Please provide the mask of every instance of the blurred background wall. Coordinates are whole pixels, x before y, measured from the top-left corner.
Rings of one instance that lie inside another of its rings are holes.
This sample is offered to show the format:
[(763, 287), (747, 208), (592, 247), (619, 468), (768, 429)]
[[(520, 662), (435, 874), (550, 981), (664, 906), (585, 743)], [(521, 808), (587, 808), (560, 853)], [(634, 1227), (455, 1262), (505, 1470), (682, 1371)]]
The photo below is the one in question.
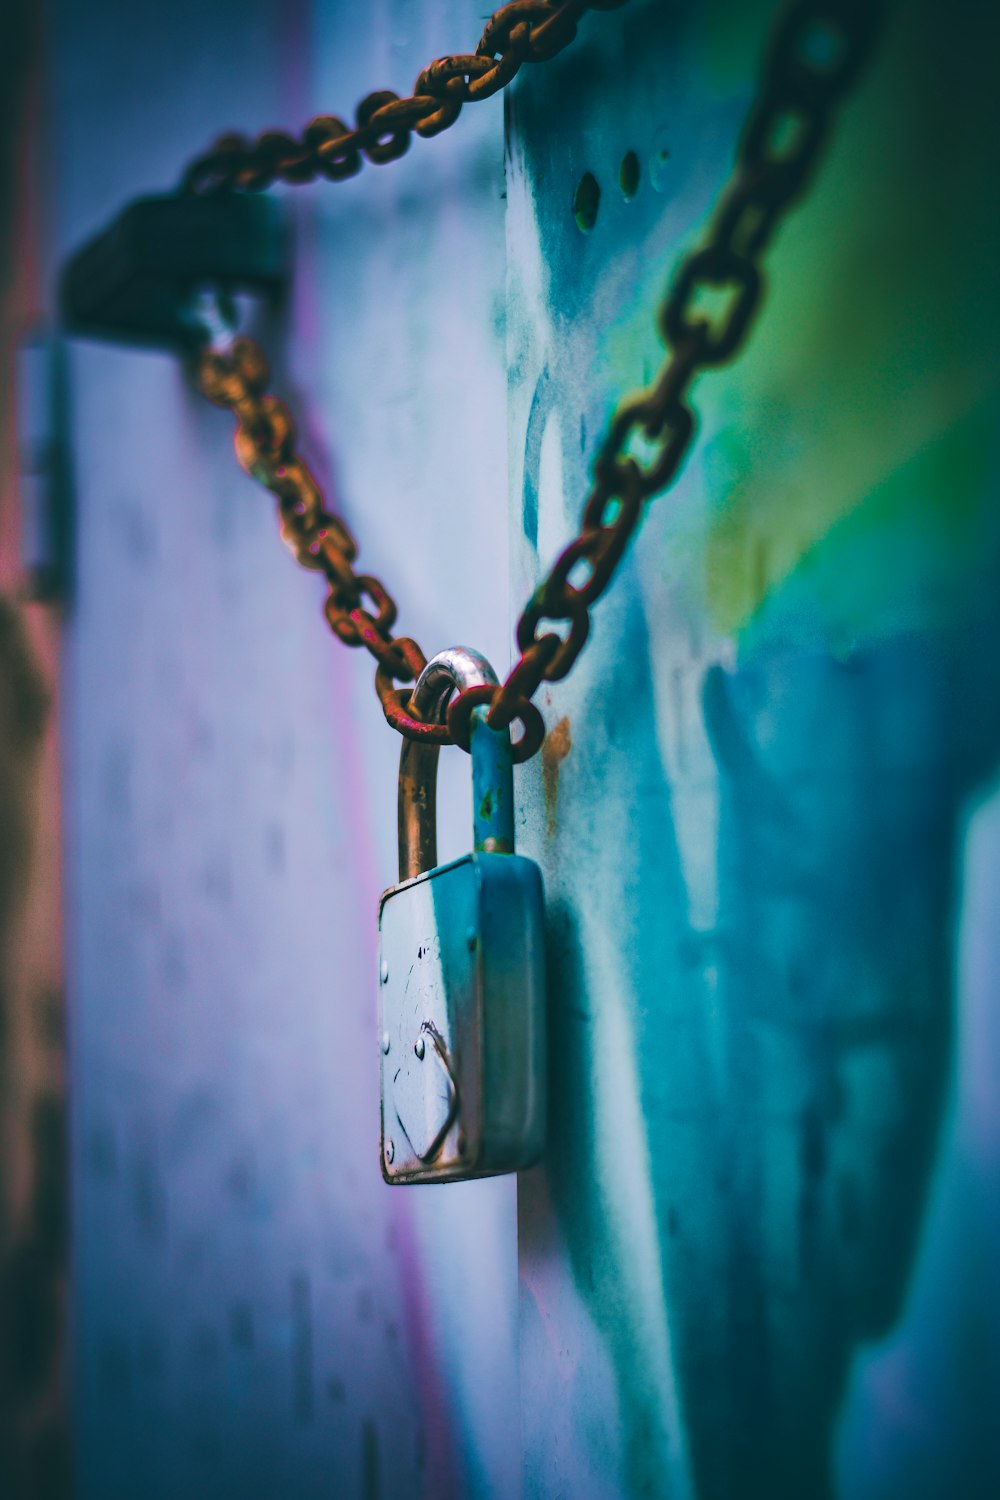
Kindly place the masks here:
[[(297, 126), (385, 86), (403, 92), (430, 57), (474, 46), (483, 17), (467, 0), (178, 4), (168, 11), (52, 0), (44, 29), (16, 9), (3, 103), (3, 735), (0, 1019), (3, 1494), (123, 1500), (210, 1497), (658, 1497), (989, 1496), (1000, 1486), (997, 1249), (1000, 821), (996, 652), (998, 340), (995, 24), (973, 0), (893, 11), (874, 64), (840, 111), (818, 181), (769, 254), (769, 296), (742, 361), (696, 387), (699, 445), (672, 497), (653, 505), (572, 677), (543, 695), (547, 746), (517, 777), (520, 847), (542, 863), (548, 892), (553, 1107), (547, 1160), (515, 1181), (391, 1191), (379, 1179), (374, 962), (377, 893), (395, 879), (396, 740), (382, 722), (368, 667), (324, 631), (321, 586), (280, 548), (272, 503), (234, 464), (230, 417), (205, 405), (174, 358), (80, 340), (53, 348), (55, 442), (70, 456), (74, 556), (59, 599), (34, 603), (19, 538), (29, 484), (13, 394), (25, 333), (49, 326), (58, 264), (137, 193), (170, 190), (186, 161), (222, 130)], [(506, 669), (519, 608), (578, 522), (593, 450), (614, 402), (657, 369), (656, 304), (725, 180), (773, 6), (633, 4), (585, 19), (571, 50), (398, 161), (341, 184), (280, 192), (293, 245), (286, 299), (251, 312), (316, 473), (427, 651), (465, 642)], [(468, 847), (467, 761), (450, 751), (443, 766), (442, 859)], [(70, 1296), (64, 1288), (62, 953), (68, 1016)], [(572, 211), (585, 172), (600, 188), (589, 228)]]
[(6, 1495), (53, 1496), (66, 1493), (70, 1469), (65, 1382), (67, 1172), (62, 974), (58, 732), (54, 704), (58, 677), (59, 610), (43, 600), (46, 582), (24, 563), (21, 545), (22, 501), (52, 456), (23, 428), (17, 399), (18, 345), (36, 322), (45, 299), (43, 244), (49, 200), (45, 153), (43, 24), (35, 8), (16, 0), (5, 9), (0, 66), (0, 1491)]
[[(516, 1475), (514, 1182), (393, 1195), (379, 1176), (375, 931), (378, 892), (396, 879), (395, 804), (399, 742), (386, 731), (364, 664), (333, 646), (322, 617), (322, 581), (299, 572), (280, 543), (273, 503), (234, 464), (231, 417), (207, 406), (173, 357), (78, 342), (69, 353), (78, 542), (72, 619), (65, 640), (67, 910), (73, 1088), (73, 1395), (79, 1492), (97, 1497), (436, 1495), (509, 1492)], [(464, 637), (500, 660), (507, 641), (502, 111), (494, 108), (428, 150), (335, 191), (286, 195), (293, 255), (287, 300), (259, 328), (321, 484), (363, 539), (365, 566), (392, 581), (409, 632), (442, 646)], [(223, 129), (307, 118), (370, 91), (373, 78), (414, 76), (427, 56), (479, 26), (471, 6), (226, 4), (128, 11), (112, 3), (55, 9), (51, 37), (56, 172), (54, 263), (140, 192), (171, 189), (186, 161)], [(454, 846), (468, 840), (467, 787), (456, 765)], [(468, 564), (472, 538), (490, 560), (487, 586)]]

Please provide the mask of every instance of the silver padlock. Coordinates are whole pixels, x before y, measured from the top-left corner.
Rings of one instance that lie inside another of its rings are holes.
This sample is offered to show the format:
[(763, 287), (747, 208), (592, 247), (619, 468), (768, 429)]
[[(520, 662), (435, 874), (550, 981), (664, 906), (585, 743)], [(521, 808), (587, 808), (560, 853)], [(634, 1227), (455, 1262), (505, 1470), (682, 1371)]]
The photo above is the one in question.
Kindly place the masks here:
[[(546, 1106), (545, 976), (542, 881), (538, 866), (514, 851), (513, 784), (509, 731), (490, 730), (483, 707), (471, 715), (474, 852), (436, 867), (436, 745), (404, 740), (399, 772), (399, 884), (383, 894), (379, 912), (380, 953), (381, 1158), (383, 1177), (390, 1184), (454, 1181), (515, 1171), (536, 1162), (544, 1145)], [(428, 722), (443, 722), (451, 694), (496, 678), (487, 661), (477, 653), (456, 646), (430, 660), (411, 694), (411, 710)]]

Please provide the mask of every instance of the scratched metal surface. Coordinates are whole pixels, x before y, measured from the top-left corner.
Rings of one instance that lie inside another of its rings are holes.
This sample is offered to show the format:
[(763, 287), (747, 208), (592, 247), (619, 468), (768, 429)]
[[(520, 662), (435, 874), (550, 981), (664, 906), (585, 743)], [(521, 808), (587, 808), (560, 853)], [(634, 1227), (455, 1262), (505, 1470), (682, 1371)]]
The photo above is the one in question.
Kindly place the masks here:
[[(64, 715), (72, 1096), (74, 1402), (80, 1500), (252, 1497), (505, 1497), (519, 1492), (515, 1380), (516, 1260), (513, 1181), (413, 1191), (385, 1188), (379, 1174), (375, 959), (377, 895), (395, 879), (396, 738), (383, 726), (369, 663), (333, 644), (323, 625), (319, 581), (297, 570), (279, 543), (272, 502), (236, 469), (229, 418), (201, 403), (169, 357), (78, 344), (72, 350), (73, 445), (78, 517), (77, 598), (67, 629)], [(360, 536), (363, 558), (400, 599), (402, 626), (432, 650), (467, 641), (507, 665), (503, 129), (499, 99), (394, 166), (286, 196), (297, 239), (289, 305), (264, 328), (281, 390), (294, 400), (308, 457)], [(372, 87), (406, 89), (429, 57), (479, 36), (480, 6), (384, 0), (367, 7), (251, 2), (138, 7), (102, 0), (81, 8), (57, 1), (52, 22), (56, 257), (107, 220), (130, 195), (170, 186), (186, 159), (222, 129), (302, 124), (316, 112), (347, 112)], [(443, 860), (470, 846), (468, 765), (455, 751), (439, 842)]]
[[(997, 1254), (997, 1024), (998, 700), (998, 307), (997, 101), (988, 77), (997, 37), (986, 7), (923, 2), (894, 18), (875, 66), (845, 107), (817, 187), (779, 235), (766, 307), (740, 364), (698, 385), (699, 445), (671, 499), (655, 503), (611, 593), (597, 607), (589, 644), (573, 676), (550, 691), (547, 753), (519, 773), (520, 847), (543, 864), (549, 905), (553, 1141), (545, 1165), (520, 1181), (521, 1367), (526, 1497), (800, 1498), (992, 1495), (1000, 1488)], [(574, 55), (517, 81), (508, 109), (508, 339), (515, 607), (579, 522), (589, 456), (615, 397), (649, 377), (661, 358), (653, 313), (668, 270), (691, 241), (728, 169), (771, 5), (637, 3), (619, 15), (589, 17)], [(594, 230), (579, 231), (570, 205), (585, 170), (602, 188)], [(617, 174), (628, 149), (642, 162), (638, 194), (626, 201)]]

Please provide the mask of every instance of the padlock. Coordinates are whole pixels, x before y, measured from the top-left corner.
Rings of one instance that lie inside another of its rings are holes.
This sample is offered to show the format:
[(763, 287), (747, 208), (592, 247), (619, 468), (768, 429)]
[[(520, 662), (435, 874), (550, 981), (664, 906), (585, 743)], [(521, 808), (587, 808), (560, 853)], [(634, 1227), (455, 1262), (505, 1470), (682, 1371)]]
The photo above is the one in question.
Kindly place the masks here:
[(60, 278), (59, 300), (63, 325), (69, 332), (112, 341), (181, 350), (198, 345), (204, 336), (198, 317), (192, 315), (192, 302), (202, 287), (222, 295), (242, 290), (272, 297), (280, 292), (287, 273), (286, 237), (278, 203), (269, 197), (232, 194), (205, 196), (181, 193), (139, 199), (128, 205), (106, 229), (79, 249), (67, 263)]
[[(436, 783), (438, 746), (404, 740), (399, 773), (399, 884), (383, 894), (379, 911), (379, 1020), (381, 1063), (381, 1164), (387, 1184), (445, 1182), (512, 1172), (535, 1163), (543, 1150), (546, 1112), (546, 1030), (542, 874), (534, 862), (514, 853), (513, 782), (509, 730), (491, 730), (481, 706), (471, 716), (474, 852), (436, 867)], [(457, 646), (431, 659), (418, 679), (411, 698), (411, 712), (428, 722), (442, 722), (452, 692), (497, 679), (481, 655)]]

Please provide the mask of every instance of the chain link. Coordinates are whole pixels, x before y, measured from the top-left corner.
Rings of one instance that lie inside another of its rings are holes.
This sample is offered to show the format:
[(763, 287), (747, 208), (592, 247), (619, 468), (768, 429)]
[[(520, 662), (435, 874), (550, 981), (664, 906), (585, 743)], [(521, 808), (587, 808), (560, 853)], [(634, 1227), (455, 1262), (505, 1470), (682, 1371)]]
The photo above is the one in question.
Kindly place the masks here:
[(412, 95), (402, 98), (389, 89), (368, 94), (357, 107), (354, 127), (335, 116), (318, 116), (307, 125), (300, 138), (281, 131), (267, 131), (251, 141), (236, 132), (224, 135), (186, 168), (181, 185), (184, 191), (205, 194), (229, 190), (252, 191), (264, 189), (279, 181), (298, 185), (322, 178), (335, 182), (357, 174), (364, 159), (381, 165), (405, 154), (413, 133), (428, 139), (455, 123), (464, 104), (489, 98), (508, 84), (524, 64), (548, 60), (573, 42), (579, 20), (587, 10), (609, 11), (623, 6), (628, 0), (513, 0), (489, 18), (475, 53), (445, 56), (430, 63), (417, 77)]
[(331, 630), (346, 646), (366, 648), (377, 662), (376, 687), (389, 723), (408, 736), (448, 742), (447, 726), (422, 724), (407, 713), (408, 692), (395, 689), (395, 682), (413, 682), (426, 664), (425, 654), (412, 638), (392, 635), (398, 606), (379, 579), (356, 571), (357, 545), (346, 524), (327, 509), (316, 481), (295, 448), (295, 425), (286, 405), (265, 390), (270, 377), (266, 358), (256, 341), (243, 337), (234, 339), (227, 348), (206, 347), (197, 357), (196, 376), (200, 390), (213, 404), (232, 411), (238, 422), (233, 445), (242, 468), (277, 497), (282, 537), (301, 566), (324, 572), (330, 588), (323, 610)]
[[(237, 416), (236, 451), (241, 465), (278, 498), (283, 537), (302, 566), (323, 570), (331, 588), (324, 609), (330, 628), (345, 645), (366, 647), (377, 662), (376, 689), (389, 724), (406, 737), (469, 747), (470, 714), (478, 704), (489, 704), (491, 727), (522, 726), (513, 748), (516, 763), (534, 756), (544, 740), (544, 721), (533, 699), (543, 682), (559, 681), (569, 673), (589, 634), (590, 609), (606, 590), (647, 501), (673, 483), (695, 436), (695, 419), (686, 401), (690, 384), (701, 371), (726, 363), (742, 349), (766, 287), (760, 262), (783, 215), (805, 191), (825, 143), (835, 105), (854, 81), (869, 52), (883, 11), (877, 0), (796, 0), (780, 19), (770, 39), (760, 90), (741, 135), (734, 170), (711, 219), (708, 241), (682, 261), (660, 312), (659, 327), (671, 352), (654, 384), (620, 403), (596, 458), (580, 534), (564, 549), (529, 601), (516, 628), (520, 657), (502, 686), (480, 685), (453, 698), (445, 724), (425, 724), (409, 712), (409, 688), (427, 661), (412, 638), (393, 635), (397, 605), (378, 578), (356, 572), (357, 545), (343, 521), (329, 512), (312, 475), (294, 448), (294, 424), (286, 406), (267, 391), (267, 359), (254, 341), (238, 337), (225, 349), (207, 347), (198, 357), (197, 378), (204, 395)], [(583, 11), (616, 9), (623, 0), (515, 0), (491, 17), (475, 54), (438, 59), (420, 74), (413, 97), (403, 100), (387, 91), (369, 95), (358, 108), (355, 131), (329, 116), (311, 122), (300, 141), (271, 132), (250, 145), (241, 137), (227, 136), (188, 169), (183, 185), (195, 192), (263, 188), (279, 178), (291, 183), (353, 175), (363, 155), (375, 162), (389, 161), (407, 150), (411, 130), (428, 137), (454, 122), (464, 101), (487, 97), (508, 83), (523, 63), (552, 57), (570, 42)], [(705, 293), (722, 294), (725, 306), (714, 321), (696, 308)]]
[[(760, 91), (741, 134), (734, 171), (711, 220), (708, 242), (683, 260), (660, 311), (660, 329), (671, 352), (655, 384), (619, 405), (593, 466), (593, 485), (585, 506), (581, 533), (562, 553), (533, 594), (517, 625), (517, 642), (521, 657), (502, 686), (469, 690), (451, 702), (447, 723), (455, 742), (468, 749), (471, 709), (489, 701), (489, 725), (498, 729), (520, 721), (525, 728), (516, 748), (520, 759), (536, 752), (545, 731), (532, 730), (531, 699), (543, 682), (561, 680), (571, 670), (588, 636), (590, 609), (606, 589), (641, 514), (643, 503), (673, 483), (694, 438), (695, 420), (686, 400), (689, 385), (702, 370), (723, 364), (739, 353), (759, 308), (765, 284), (760, 262), (780, 219), (805, 190), (825, 142), (835, 105), (854, 81), (873, 43), (883, 7), (874, 0), (797, 0), (779, 20), (769, 42)], [(724, 308), (715, 322), (695, 309), (704, 293), (724, 294)], [(635, 439), (645, 439), (643, 455), (634, 453)]]

